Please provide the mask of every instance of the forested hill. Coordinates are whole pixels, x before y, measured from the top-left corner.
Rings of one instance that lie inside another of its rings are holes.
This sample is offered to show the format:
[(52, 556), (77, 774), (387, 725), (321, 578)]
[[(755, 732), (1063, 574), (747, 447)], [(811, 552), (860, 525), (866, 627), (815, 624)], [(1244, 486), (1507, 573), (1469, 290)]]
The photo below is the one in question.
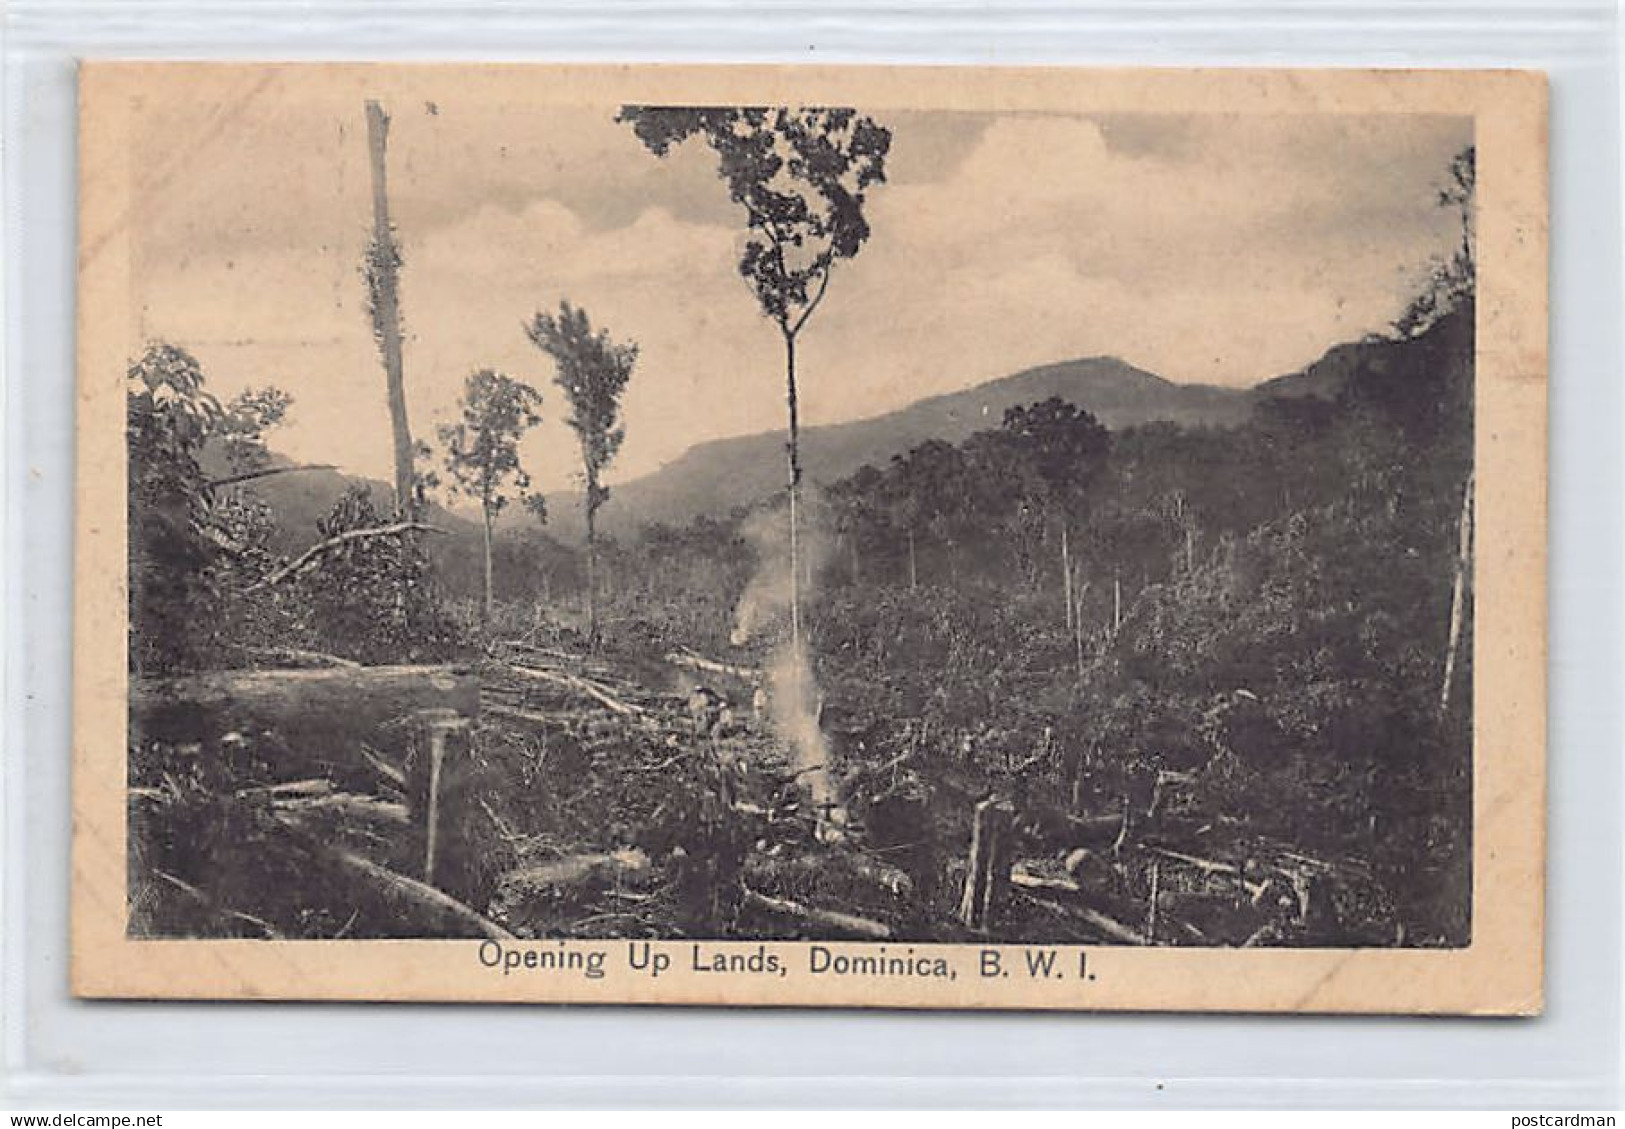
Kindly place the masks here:
[[(997, 427), (1007, 409), (1057, 397), (1089, 412), (1113, 431), (1149, 422), (1228, 428), (1245, 422), (1261, 399), (1312, 397), (1334, 400), (1346, 379), (1386, 350), (1382, 342), (1341, 343), (1301, 371), (1277, 377), (1248, 390), (1171, 382), (1113, 357), (1082, 358), (1035, 367), (955, 393), (928, 398), (886, 415), (839, 425), (803, 429), (803, 461), (810, 480), (825, 485), (842, 480), (864, 465), (881, 465), (932, 439), (957, 445), (977, 432)], [(599, 520), (610, 533), (626, 537), (650, 522), (680, 524), (700, 515), (723, 517), (737, 507), (753, 505), (783, 488), (784, 433), (773, 431), (699, 444), (657, 471), (616, 487)], [(279, 516), (279, 551), (294, 552), (306, 544), (316, 524), (349, 485), (364, 484), (382, 510), (393, 496), (389, 484), (325, 469), (267, 479), (254, 485)], [(580, 498), (573, 492), (549, 494), (549, 534), (569, 542), (581, 534)], [(475, 516), (432, 505), (427, 520), (462, 540), (478, 535)], [(516, 506), (502, 523), (531, 521)], [(271, 465), (287, 465), (289, 460), (272, 453)]]
[[(959, 392), (928, 398), (886, 415), (844, 424), (805, 428), (801, 433), (803, 461), (809, 480), (826, 485), (846, 477), (865, 464), (880, 465), (931, 439), (958, 444), (976, 432), (997, 426), (1008, 408), (1057, 397), (1084, 409), (1113, 430), (1153, 421), (1219, 426), (1238, 424), (1249, 416), (1251, 400), (1246, 391), (1171, 382), (1112, 357), (1093, 357), (1038, 366)], [(785, 475), (784, 433), (775, 431), (700, 444), (656, 472), (616, 487), (599, 520), (613, 533), (626, 534), (651, 521), (679, 524), (701, 514), (723, 516), (737, 506), (752, 504), (782, 488)], [(548, 497), (554, 534), (574, 538), (580, 521), (578, 501), (568, 493)]]

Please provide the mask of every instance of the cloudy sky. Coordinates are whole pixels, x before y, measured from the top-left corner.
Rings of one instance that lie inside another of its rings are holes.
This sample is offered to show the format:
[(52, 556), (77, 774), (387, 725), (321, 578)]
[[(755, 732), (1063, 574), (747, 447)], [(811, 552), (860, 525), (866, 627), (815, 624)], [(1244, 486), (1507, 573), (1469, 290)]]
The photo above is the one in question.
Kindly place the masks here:
[[(1433, 204), (1451, 155), (1472, 139), (1469, 119), (1419, 116), (1013, 115), (872, 111), (895, 134), (886, 183), (871, 192), (872, 238), (857, 259), (841, 265), (799, 348), (804, 420), (811, 425), (865, 417), (1051, 360), (1111, 353), (1174, 381), (1246, 386), (1304, 365), (1332, 344), (1384, 326), (1455, 235), (1453, 218)], [(391, 102), (390, 197), (405, 259), (406, 380), (414, 430), (423, 437), (454, 414), (462, 379), (476, 367), (494, 366), (543, 390), (545, 420), (523, 452), (541, 487), (568, 486), (577, 461), (550, 362), (525, 339), (522, 321), (567, 297), (643, 352), (624, 404), (628, 435), (615, 479), (647, 473), (701, 440), (783, 427), (782, 345), (734, 269), (743, 229), (706, 149), (694, 141), (662, 162), (646, 153), (608, 107), (460, 104), (457, 90), (425, 90), (434, 99)], [(179, 89), (146, 98), (130, 138), (137, 228), (133, 268), (140, 341), (167, 340), (194, 350), (218, 394), (270, 383), (294, 394), (295, 412), (274, 443), (288, 455), (388, 478), (387, 410), (358, 267), (371, 219), (363, 106), (285, 78), (251, 85), (224, 78), (211, 89)]]

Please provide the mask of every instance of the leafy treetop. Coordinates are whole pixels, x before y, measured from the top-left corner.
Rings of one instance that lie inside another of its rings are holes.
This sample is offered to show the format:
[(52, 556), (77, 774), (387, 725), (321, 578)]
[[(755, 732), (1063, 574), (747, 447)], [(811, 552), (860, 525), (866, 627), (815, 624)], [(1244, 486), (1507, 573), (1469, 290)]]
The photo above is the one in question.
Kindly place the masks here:
[(587, 312), (564, 301), (556, 315), (538, 313), (525, 329), (532, 342), (554, 359), (557, 369), (556, 382), (564, 392), (572, 409), (567, 421), (579, 438), (585, 473), (588, 510), (596, 513), (611, 493), (599, 478), (618, 452), (626, 434), (619, 418), (619, 400), (629, 380), (638, 355), (637, 345), (614, 343), (607, 330), (594, 330)]
[(518, 441), (524, 431), (540, 422), (541, 394), (528, 385), (491, 369), (481, 369), (468, 377), (465, 387), (462, 422), (441, 426), (439, 436), (446, 449), (446, 465), (458, 490), (479, 501), (488, 514), (493, 515), (505, 506), (504, 486), (511, 480), (521, 492), (527, 490), (531, 480), (519, 462)]
[(891, 131), (851, 108), (675, 107), (625, 106), (617, 120), (631, 124), (639, 140), (659, 158), (694, 135), (702, 136), (718, 156), (718, 170), (734, 201), (745, 209), (751, 233), (738, 265), (766, 315), (776, 322), (786, 338), (794, 338), (821, 301), (836, 261), (855, 257), (871, 232), (862, 212), (868, 187), (885, 181), (885, 159), (891, 144)]
[(1002, 423), (1004, 432), (1021, 441), (1028, 452), (1032, 467), (1048, 497), (1064, 505), (1081, 497), (1105, 468), (1111, 441), (1110, 432), (1091, 414), (1055, 396), (1039, 403), (1014, 407), (1006, 411)]

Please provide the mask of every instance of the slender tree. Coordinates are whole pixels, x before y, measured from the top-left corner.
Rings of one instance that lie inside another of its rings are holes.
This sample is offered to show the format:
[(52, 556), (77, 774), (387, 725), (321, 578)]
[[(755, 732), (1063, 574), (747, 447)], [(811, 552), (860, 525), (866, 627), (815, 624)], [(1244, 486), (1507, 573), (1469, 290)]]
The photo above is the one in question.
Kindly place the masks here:
[(466, 379), (461, 422), (441, 426), (438, 433), (445, 450), (445, 464), (455, 489), (480, 503), (483, 520), (484, 621), (489, 625), (494, 605), (493, 564), (493, 530), (495, 518), (507, 504), (510, 485), (524, 496), (531, 482), (520, 462), (517, 445), (525, 432), (540, 422), (541, 395), (532, 387), (493, 370), (481, 368)]
[(962, 451), (952, 444), (933, 439), (894, 459), (892, 469), (895, 493), (894, 512), (906, 531), (909, 554), (910, 588), (918, 587), (917, 530), (924, 529), (937, 545), (939, 557), (947, 563), (951, 579), (957, 571), (956, 543), (967, 516), (966, 501), (972, 490), (970, 467)]
[(1003, 429), (1014, 438), (1032, 468), (1032, 478), (1041, 494), (1040, 504), (1048, 517), (1059, 526), (1064, 621), (1069, 629), (1073, 626), (1074, 607), (1070, 526), (1075, 512), (1086, 499), (1088, 491), (1104, 470), (1110, 448), (1110, 434), (1092, 415), (1054, 396), (1044, 402), (1008, 409), (1003, 420)]
[(1448, 713), (1467, 613), (1467, 604), (1473, 557), (1473, 531), (1474, 477), (1469, 472), (1463, 492), (1462, 508), (1458, 526), (1458, 545), (1451, 589), (1451, 601), (1447, 642), (1437, 713), (1441, 719)]
[[(1470, 307), (1476, 298), (1475, 214), (1476, 150), (1470, 145), (1456, 154), (1450, 165), (1447, 184), (1436, 193), (1437, 206), (1458, 212), (1460, 232), (1458, 245), (1450, 259), (1435, 266), (1427, 282), (1394, 325), (1397, 337), (1417, 338), (1456, 310)], [(1465, 452), (1469, 464), (1461, 490), (1461, 509), (1457, 527), (1457, 548), (1453, 562), (1448, 630), (1437, 713), (1442, 720), (1448, 713), (1464, 634), (1470, 630), (1474, 524), (1474, 482), (1470, 444)]]
[(613, 342), (607, 330), (594, 331), (587, 313), (563, 301), (556, 316), (538, 313), (525, 329), (531, 341), (555, 360), (557, 385), (564, 391), (572, 411), (567, 421), (578, 437), (583, 466), (585, 523), (587, 539), (587, 579), (589, 638), (596, 641), (598, 633), (596, 515), (611, 493), (601, 480), (624, 440), (625, 430), (620, 421), (620, 400), (639, 354), (636, 344)]
[(689, 108), (624, 106), (619, 117), (658, 158), (693, 136), (702, 136), (718, 156), (718, 170), (734, 202), (744, 208), (749, 234), (738, 266), (764, 313), (778, 328), (784, 345), (786, 374), (790, 597), (792, 641), (800, 648), (800, 584), (797, 517), (801, 475), (796, 357), (797, 338), (823, 299), (836, 263), (856, 256), (871, 232), (862, 212), (868, 188), (885, 180), (885, 159), (891, 144), (891, 131), (849, 108)]

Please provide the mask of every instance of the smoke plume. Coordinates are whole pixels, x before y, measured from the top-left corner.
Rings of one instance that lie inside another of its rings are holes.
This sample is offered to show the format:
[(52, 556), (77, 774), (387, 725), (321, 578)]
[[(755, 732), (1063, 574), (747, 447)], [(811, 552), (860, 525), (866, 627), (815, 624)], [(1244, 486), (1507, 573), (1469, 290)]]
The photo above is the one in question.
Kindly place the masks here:
[[(759, 639), (771, 640), (771, 653), (766, 663), (769, 715), (775, 730), (789, 750), (799, 784), (818, 811), (821, 837), (836, 838), (845, 819), (830, 776), (831, 750), (819, 724), (822, 696), (804, 639), (799, 645), (789, 638), (788, 623), (791, 593), (787, 509), (782, 505), (753, 513), (741, 530), (754, 551), (757, 567), (736, 605), (731, 640), (734, 647), (744, 647)], [(798, 531), (803, 619), (828, 554), (830, 540), (823, 532), (823, 506), (812, 491), (804, 491)]]
[(776, 731), (788, 744), (798, 781), (821, 813), (827, 812), (836, 802), (829, 772), (831, 756), (828, 744), (818, 722), (822, 697), (815, 680), (811, 664), (805, 651), (786, 641), (775, 653), (767, 668), (770, 716)]
[[(744, 647), (761, 638), (776, 638), (787, 633), (791, 593), (787, 509), (782, 502), (750, 514), (739, 531), (753, 552), (757, 567), (736, 604), (730, 641), (734, 647)], [(798, 546), (803, 608), (810, 602), (829, 555), (831, 540), (824, 532), (825, 507), (817, 491), (803, 486), (799, 505)]]

